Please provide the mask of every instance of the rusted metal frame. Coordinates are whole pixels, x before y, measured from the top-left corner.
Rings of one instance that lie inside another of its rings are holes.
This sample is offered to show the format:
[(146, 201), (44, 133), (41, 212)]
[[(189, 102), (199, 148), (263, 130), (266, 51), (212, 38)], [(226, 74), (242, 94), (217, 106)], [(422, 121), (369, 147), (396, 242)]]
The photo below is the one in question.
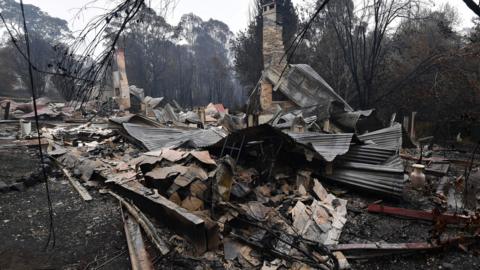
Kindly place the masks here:
[(132, 215), (124, 211), (122, 204), (120, 202), (122, 216), (124, 224), (125, 233), (130, 257), (130, 261), (132, 266), (132, 270), (154, 270), (153, 265), (148, 255), (143, 239), (141, 232), (140, 226), (135, 220)]
[(368, 207), (368, 212), (375, 213), (380, 213), (404, 217), (435, 222), (435, 221), (439, 221), (444, 222), (447, 224), (468, 224), (475, 220), (470, 217), (461, 215), (443, 214), (437, 214), (433, 212), (427, 211), (423, 211), (415, 210), (400, 208), (390, 207), (377, 204), (373, 204)]
[(204, 220), (160, 195), (147, 188), (140, 183), (135, 181), (130, 181), (125, 183), (117, 183), (115, 187), (117, 188), (119, 193), (128, 197), (134, 201), (137, 205), (141, 206), (142, 210), (150, 214), (165, 225), (175, 233), (185, 238), (191, 242), (197, 254), (201, 254), (213, 247), (213, 240), (219, 233), (217, 228), (208, 228)]
[(170, 251), (167, 244), (163, 241), (156, 232), (156, 230), (154, 226), (148, 218), (134, 205), (129, 203), (124, 199), (117, 194), (109, 190), (109, 194), (118, 199), (125, 209), (128, 210), (129, 214), (135, 218), (135, 219), (142, 228), (145, 233), (149, 239), (155, 246), (162, 255), (167, 255)]
[(344, 253), (348, 259), (363, 259), (383, 256), (416, 254), (419, 252), (426, 252), (459, 245), (471, 244), (477, 242), (480, 237), (460, 237), (448, 239), (437, 243), (422, 242), (404, 243), (360, 243), (331, 245), (327, 247), (332, 251), (340, 251)]
[(238, 152), (235, 162), (238, 163), (238, 161), (240, 157), (242, 150), (244, 146), (245, 139), (245, 135), (243, 135), (241, 144), (240, 145), (240, 149), (239, 147)]
[(237, 142), (235, 141), (234, 141), (232, 146), (227, 146), (228, 140), (229, 142), (228, 138), (229, 136), (226, 137), (222, 149), (220, 157), (223, 157), (224, 154), (226, 149), (230, 149), (230, 156), (234, 157), (233, 156), (233, 151), (237, 151), (236, 162), (237, 164), (245, 142), (245, 135), (243, 135), (242, 138), (241, 142), (239, 147), (236, 147)]

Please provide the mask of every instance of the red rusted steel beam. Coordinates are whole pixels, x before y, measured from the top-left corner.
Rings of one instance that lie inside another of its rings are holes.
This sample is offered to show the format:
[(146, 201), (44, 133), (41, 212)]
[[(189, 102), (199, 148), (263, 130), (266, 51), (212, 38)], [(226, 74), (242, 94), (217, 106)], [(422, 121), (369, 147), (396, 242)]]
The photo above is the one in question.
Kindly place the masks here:
[(437, 243), (422, 242), (406, 243), (364, 243), (342, 244), (326, 246), (332, 251), (339, 251), (345, 254), (348, 259), (361, 259), (379, 257), (383, 256), (398, 255), (416, 254), (419, 252), (426, 252), (454, 246), (475, 243), (479, 238), (474, 236), (472, 237), (461, 237), (446, 239)]
[(462, 215), (444, 214), (437, 214), (433, 212), (429, 211), (425, 211), (415, 210), (400, 208), (390, 207), (377, 204), (373, 204), (368, 207), (368, 212), (375, 213), (380, 213), (397, 216), (417, 219), (429, 221), (440, 221), (444, 222), (448, 224), (463, 224), (470, 223), (474, 220), (470, 217)]

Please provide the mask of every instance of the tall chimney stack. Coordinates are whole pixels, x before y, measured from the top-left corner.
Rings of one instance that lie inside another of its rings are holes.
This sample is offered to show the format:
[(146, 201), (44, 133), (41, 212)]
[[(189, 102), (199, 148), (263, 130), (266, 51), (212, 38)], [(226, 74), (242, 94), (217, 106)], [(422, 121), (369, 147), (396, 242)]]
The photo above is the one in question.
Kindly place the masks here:
[(127, 111), (131, 106), (130, 97), (130, 93), (127, 75), (126, 71), (125, 54), (124, 49), (117, 49), (115, 53), (116, 70), (113, 75), (114, 85), (114, 96), (116, 97), (119, 107), (121, 111)]
[(264, 69), (275, 68), (281, 71), (286, 64), (286, 59), (281, 60), (285, 52), (283, 41), (283, 28), (279, 19), (280, 17), (278, 7), (277, 0), (264, 0), (262, 5), (263, 11), (263, 47)]

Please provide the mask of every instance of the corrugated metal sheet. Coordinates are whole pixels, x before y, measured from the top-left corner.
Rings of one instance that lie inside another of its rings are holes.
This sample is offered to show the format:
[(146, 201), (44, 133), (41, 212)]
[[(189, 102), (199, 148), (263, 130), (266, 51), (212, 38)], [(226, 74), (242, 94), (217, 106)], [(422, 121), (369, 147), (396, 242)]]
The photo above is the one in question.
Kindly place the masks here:
[(304, 64), (297, 64), (295, 65), (290, 65), (288, 70), (280, 81), (280, 71), (273, 69), (269, 69), (265, 71), (265, 77), (274, 84), (275, 90), (279, 90), (281, 92), (297, 105), (301, 107), (305, 107), (321, 105), (326, 105), (335, 102), (342, 103), (346, 111), (353, 111), (349, 104), (335, 92), (332, 88), (311, 66)]
[(352, 140), (354, 134), (349, 133), (343, 134), (333, 134), (311, 133), (298, 133), (286, 132), (291, 137), (297, 142), (311, 147), (327, 161), (332, 162), (337, 156), (346, 154), (349, 151)]
[(135, 115), (130, 115), (122, 117), (113, 117), (109, 119), (111, 122), (120, 125), (125, 124), (123, 123), (140, 124), (145, 125), (153, 127), (164, 127), (160, 123), (153, 120), (145, 116), (138, 114), (133, 114)]
[(400, 156), (398, 155), (396, 155), (392, 157), (383, 165), (395, 168), (398, 168), (404, 170), (404, 163)]
[(361, 110), (359, 111), (349, 112), (333, 115), (332, 118), (334, 121), (344, 127), (348, 128), (352, 130), (356, 130), (358, 121), (363, 117), (368, 117), (372, 115), (374, 111), (375, 110)]
[(339, 161), (364, 163), (369, 164), (378, 165), (386, 163), (391, 157), (395, 155), (396, 151), (394, 150), (382, 148), (374, 145), (353, 145), (347, 153), (339, 158)]
[(391, 127), (383, 129), (368, 133), (358, 136), (359, 139), (363, 141), (372, 141), (378, 146), (388, 149), (398, 151), (402, 146), (402, 126), (397, 123)]
[(123, 123), (123, 126), (126, 132), (132, 137), (143, 144), (144, 147), (150, 151), (165, 147), (178, 147), (181, 145), (187, 144), (193, 147), (201, 147), (199, 148), (210, 146), (216, 143), (227, 135), (220, 129), (209, 129), (205, 130), (201, 129), (189, 130), (184, 130), (169, 128), (162, 128), (148, 127), (136, 124)]
[(327, 176), (327, 179), (363, 189), (383, 194), (384, 195), (390, 195), (398, 197), (402, 197), (405, 180), (405, 176), (403, 166), (399, 167), (398, 164), (380, 165), (376, 165), (361, 163), (345, 162), (339, 164), (334, 170), (332, 175)]
[(326, 177), (331, 180), (378, 193), (400, 197), (402, 196), (405, 180), (404, 167), (403, 163), (396, 149), (394, 149), (392, 142), (390, 150), (377, 145), (356, 145), (351, 147), (348, 153), (338, 158), (335, 163), (333, 174)]

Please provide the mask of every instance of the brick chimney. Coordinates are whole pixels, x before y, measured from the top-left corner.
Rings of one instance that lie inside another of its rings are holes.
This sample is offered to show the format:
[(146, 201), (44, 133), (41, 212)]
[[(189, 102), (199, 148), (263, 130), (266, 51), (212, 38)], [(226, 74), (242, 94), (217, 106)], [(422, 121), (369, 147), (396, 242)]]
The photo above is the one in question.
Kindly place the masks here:
[(281, 71), (286, 64), (286, 59), (283, 59), (281, 64), (280, 62), (285, 52), (283, 41), (283, 28), (279, 19), (279, 15), (277, 7), (277, 0), (264, 0), (262, 5), (263, 11), (263, 48), (264, 68), (267, 69), (271, 67), (277, 68)]
[[(283, 40), (283, 28), (279, 19), (279, 15), (277, 7), (277, 0), (263, 0), (262, 4), (263, 26), (263, 48), (264, 70), (274, 70), (280, 74), (287, 63), (285, 57), (282, 61), (285, 51)], [(261, 82), (260, 95), (260, 106), (263, 111), (267, 112), (272, 110), (273, 96), (273, 84), (264, 78)]]
[(114, 90), (114, 95), (116, 98), (118, 104), (121, 111), (125, 111), (130, 109), (131, 105), (130, 98), (130, 92), (129, 87), (126, 70), (125, 53), (124, 49), (117, 49), (115, 53), (115, 57), (116, 71), (113, 72)]

